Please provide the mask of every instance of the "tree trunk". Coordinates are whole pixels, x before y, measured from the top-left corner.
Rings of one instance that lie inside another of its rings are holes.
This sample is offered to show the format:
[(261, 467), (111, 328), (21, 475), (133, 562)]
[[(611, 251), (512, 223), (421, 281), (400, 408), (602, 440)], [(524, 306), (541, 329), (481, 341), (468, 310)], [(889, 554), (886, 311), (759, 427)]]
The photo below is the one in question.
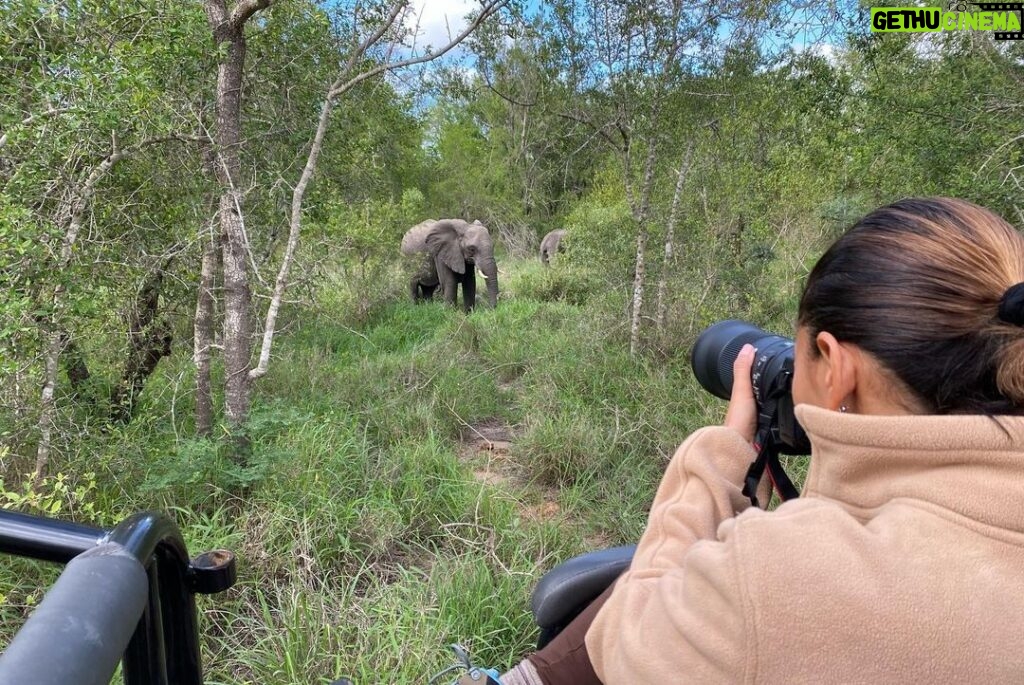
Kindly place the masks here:
[[(56, 413), (55, 400), (56, 385), (62, 345), (61, 316), (65, 286), (59, 279), (51, 291), (49, 303), (53, 310), (42, 318), (41, 325), (43, 339), (44, 369), (40, 416), (38, 421), (39, 437), (35, 470), (33, 476), (33, 487), (37, 486), (45, 476), (51, 452), (53, 431)], [(67, 200), (58, 211), (58, 221), (67, 225), (56, 266), (58, 272), (64, 272), (71, 263), (74, 247), (82, 227), (83, 216), (100, 180), (126, 154), (119, 148), (116, 133), (112, 138), (112, 148), (110, 154), (90, 171), (80, 189)]]
[(133, 416), (136, 403), (148, 377), (154, 372), (160, 359), (171, 354), (172, 332), (166, 322), (159, 319), (159, 299), (164, 271), (158, 270), (148, 278), (141, 288), (128, 316), (128, 328), (129, 348), (121, 378), (113, 393), (111, 415), (112, 420), (127, 423)]
[(233, 27), (219, 42), (227, 42), (227, 50), (219, 67), (217, 87), (217, 123), (218, 179), (221, 189), (218, 213), (222, 248), (224, 307), (223, 335), (225, 382), (225, 417), (235, 442), (234, 458), (240, 462), (245, 461), (249, 446), (244, 427), (250, 407), (250, 386), (249, 369), (252, 345), (250, 315), (251, 297), (242, 209), (242, 194), (239, 188), (241, 169), (239, 150), (241, 139), (241, 95), (246, 45), (243, 29)]
[(641, 326), (641, 315), (646, 275), (645, 258), (649, 234), (645, 227), (641, 226), (637, 236), (637, 247), (632, 304), (632, 314), (630, 338), (630, 355), (634, 355), (638, 352)]
[(38, 423), (40, 438), (37, 447), (36, 463), (32, 479), (34, 487), (38, 486), (45, 476), (48, 467), (52, 442), (52, 433), (55, 421), (56, 408), (54, 395), (56, 387), (61, 341), (60, 332), (51, 326), (44, 328), (44, 370), (43, 385), (41, 395), (41, 411)]
[(213, 421), (214, 417), (211, 376), (211, 348), (213, 344), (215, 320), (214, 311), (214, 287), (219, 264), (219, 242), (216, 238), (217, 234), (211, 222), (202, 231), (203, 250), (196, 308), (194, 320), (193, 359), (196, 369), (196, 386), (195, 411), (196, 433), (201, 437), (211, 437), (213, 432)]
[(646, 275), (646, 252), (649, 235), (646, 224), (649, 211), (651, 192), (653, 188), (654, 170), (656, 158), (656, 141), (654, 137), (649, 140), (649, 145), (639, 202), (634, 211), (634, 217), (638, 226), (637, 242), (632, 303), (632, 314), (630, 332), (630, 355), (635, 356), (639, 350), (643, 303)]
[(657, 301), (656, 327), (658, 331), (663, 330), (665, 321), (667, 305), (666, 298), (666, 284), (669, 270), (674, 258), (674, 234), (682, 195), (692, 158), (693, 144), (692, 139), (688, 144), (678, 175), (666, 231), (663, 267), (659, 277)]
[(334, 105), (334, 99), (328, 94), (321, 106), (321, 113), (302, 174), (293, 192), (289, 225), (289, 234), (286, 247), (264, 323), (264, 331), (257, 366), (247, 373), (250, 381), (265, 375), (268, 368), (271, 349), (276, 327), (276, 322), (283, 296), (288, 283), (290, 269), (300, 236), (304, 194), (314, 174)]

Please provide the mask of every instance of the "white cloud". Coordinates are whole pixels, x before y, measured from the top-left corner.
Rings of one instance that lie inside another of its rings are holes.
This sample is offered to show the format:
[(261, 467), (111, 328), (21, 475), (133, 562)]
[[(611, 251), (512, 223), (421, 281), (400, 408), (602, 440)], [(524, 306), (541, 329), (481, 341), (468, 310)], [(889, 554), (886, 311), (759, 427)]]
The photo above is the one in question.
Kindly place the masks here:
[(478, 6), (473, 0), (414, 0), (415, 15), (411, 20), (415, 24), (418, 19), (419, 30), (416, 42), (418, 46), (430, 45), (436, 48), (447, 44), (451, 37), (458, 35), (466, 26), (466, 15)]
[(835, 66), (838, 62), (839, 57), (837, 48), (834, 44), (828, 43), (821, 43), (817, 44), (811, 45), (807, 51), (813, 54), (823, 58), (832, 65)]
[(841, 53), (844, 48), (828, 42), (815, 42), (811, 43), (795, 42), (792, 47), (795, 53), (805, 53), (824, 58), (830, 65), (835, 66), (839, 64)]

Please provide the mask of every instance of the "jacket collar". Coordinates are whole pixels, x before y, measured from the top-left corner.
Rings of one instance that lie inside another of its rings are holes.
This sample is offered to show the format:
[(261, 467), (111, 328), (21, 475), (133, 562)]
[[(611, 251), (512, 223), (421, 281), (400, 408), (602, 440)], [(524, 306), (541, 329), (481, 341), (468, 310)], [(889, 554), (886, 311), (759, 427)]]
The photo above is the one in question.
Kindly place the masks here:
[(940, 415), (871, 416), (840, 413), (808, 405), (798, 405), (795, 414), (812, 442), (812, 455), (803, 495), (833, 499), (846, 505), (855, 515), (871, 519), (875, 510), (893, 499), (906, 498), (928, 502), (986, 524), (1024, 532), (1024, 416)]

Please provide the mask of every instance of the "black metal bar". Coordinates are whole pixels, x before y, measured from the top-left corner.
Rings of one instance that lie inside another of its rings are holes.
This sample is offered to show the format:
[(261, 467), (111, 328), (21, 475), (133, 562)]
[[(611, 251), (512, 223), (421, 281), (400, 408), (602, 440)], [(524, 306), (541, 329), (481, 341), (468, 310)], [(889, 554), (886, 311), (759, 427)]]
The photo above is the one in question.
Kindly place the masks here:
[(168, 685), (164, 646), (161, 634), (162, 627), (160, 615), (159, 581), (155, 567), (147, 568), (149, 589), (146, 607), (124, 652), (123, 667), (123, 677), (125, 685)]
[[(128, 685), (202, 685), (197, 615), (193, 587), (193, 571), (181, 533), (171, 518), (156, 512), (144, 512), (133, 515), (109, 531), (89, 526), (8, 511), (0, 510), (0, 552), (58, 563), (67, 563), (80, 554), (103, 543), (114, 543), (136, 558), (146, 570), (149, 586), (147, 605), (124, 651), (124, 682)], [(233, 582), (234, 575), (231, 567), (228, 583)]]
[(146, 571), (134, 556), (115, 543), (104, 543), (86, 551), (72, 560), (0, 656), (0, 682), (39, 685), (108, 685), (148, 599), (148, 581)]
[(200, 649), (195, 597), (190, 587), (188, 564), (181, 564), (168, 548), (160, 547), (156, 552), (156, 565), (159, 575), (160, 597), (163, 634), (164, 653), (169, 683), (173, 685), (203, 685), (202, 670), (199, 657)]
[(129, 517), (110, 533), (109, 539), (122, 545), (136, 556), (146, 567), (151, 579), (149, 602), (138, 629), (125, 655), (125, 685), (203, 685), (199, 658), (198, 629), (194, 596), (190, 589), (188, 579), (190, 561), (179, 529), (167, 516), (153, 512), (144, 512)]
[(179, 530), (174, 522), (164, 514), (149, 511), (134, 514), (116, 526), (107, 536), (109, 540), (120, 544), (139, 559), (144, 565), (148, 565), (158, 545), (171, 549), (179, 561), (187, 567), (189, 560), (184, 542)]
[(0, 510), (0, 552), (40, 560), (65, 564), (79, 554), (97, 545), (106, 534), (104, 530), (90, 526), (3, 510)]

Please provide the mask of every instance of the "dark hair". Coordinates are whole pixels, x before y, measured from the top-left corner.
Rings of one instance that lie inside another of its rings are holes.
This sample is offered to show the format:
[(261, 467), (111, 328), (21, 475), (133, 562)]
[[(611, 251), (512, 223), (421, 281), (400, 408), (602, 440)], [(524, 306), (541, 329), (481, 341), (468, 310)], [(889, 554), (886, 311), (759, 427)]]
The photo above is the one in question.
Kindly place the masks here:
[(998, 215), (966, 201), (945, 198), (905, 199), (873, 211), (859, 221), (833, 244), (813, 268), (800, 299), (798, 324), (808, 327), (812, 337), (824, 330), (869, 352), (917, 397), (929, 413), (1024, 414), (1024, 328), (999, 318), (1000, 301), (1011, 286), (1024, 281), (1024, 237)]

